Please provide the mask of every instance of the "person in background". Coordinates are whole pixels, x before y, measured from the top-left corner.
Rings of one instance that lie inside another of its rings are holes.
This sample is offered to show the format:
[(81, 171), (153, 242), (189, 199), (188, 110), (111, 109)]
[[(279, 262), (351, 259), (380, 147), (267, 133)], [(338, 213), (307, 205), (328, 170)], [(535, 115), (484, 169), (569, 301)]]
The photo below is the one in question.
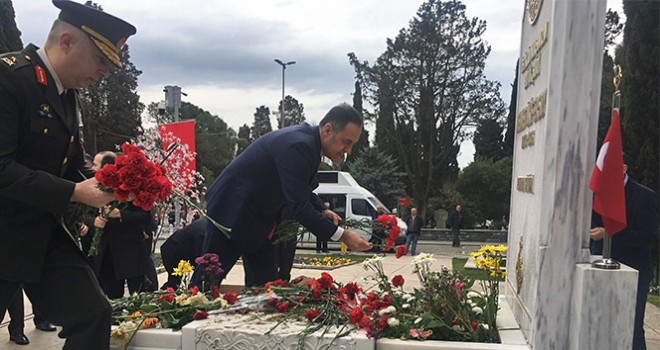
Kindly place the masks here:
[(160, 248), (162, 262), (168, 274), (168, 280), (161, 286), (161, 290), (170, 287), (176, 289), (181, 283), (181, 277), (173, 275), (174, 270), (178, 265), (181, 260), (188, 261), (191, 265), (196, 266), (195, 259), (202, 255), (202, 247), (206, 233), (208, 222), (207, 218), (201, 218), (194, 221), (189, 225), (176, 231), (164, 242)]
[(412, 256), (416, 255), (417, 242), (421, 233), (421, 228), (423, 227), (424, 223), (423, 219), (417, 215), (417, 208), (412, 208), (410, 216), (407, 218), (406, 222), (408, 229), (406, 237), (406, 251), (411, 253)]
[(463, 217), (461, 211), (462, 209), (460, 204), (457, 204), (454, 211), (450, 214), (448, 222), (452, 232), (452, 236), (453, 240), (452, 243), (452, 247), (460, 247), (460, 229), (463, 223)]
[[(221, 281), (230, 272), (239, 257), (251, 266), (251, 271), (245, 270), (247, 278), (259, 285), (277, 278), (277, 268), (274, 262), (274, 247), (272, 242), (277, 222), (281, 221), (281, 211), (284, 206), (289, 206), (293, 218), (319, 238), (345, 242), (352, 251), (363, 251), (369, 249), (371, 245), (358, 234), (338, 226), (340, 218), (337, 214), (324, 208), (323, 203), (310, 189), (317, 173), (323, 155), (337, 163), (350, 151), (361, 135), (363, 119), (359, 112), (347, 104), (341, 104), (330, 109), (317, 127), (306, 124), (296, 125), (270, 132), (256, 140), (227, 166), (206, 193), (207, 215), (222, 225), (229, 228), (232, 232), (222, 232), (213, 224), (208, 225), (208, 232), (204, 244), (203, 252), (218, 254), (225, 274), (218, 276)], [(199, 270), (193, 275), (196, 285), (201, 286), (203, 272)]]
[[(657, 194), (650, 189), (638, 183), (628, 176), (630, 157), (624, 153), (623, 165), (625, 200), (627, 227), (613, 236), (611, 243), (611, 258), (639, 271), (638, 280), (633, 339), (633, 350), (641, 350), (646, 349), (644, 330), (644, 317), (649, 286), (653, 276), (653, 268), (652, 249), (657, 249), (659, 237), (658, 235), (659, 219)], [(608, 233), (604, 230), (602, 218), (593, 211), (592, 220), (592, 228), (590, 232), (590, 247), (592, 255), (602, 255), (603, 249), (603, 236)]]
[[(328, 247), (328, 241), (317, 236), (316, 239), (316, 252), (319, 253), (324, 252), (322, 253), (327, 253), (329, 252)], [(324, 208), (328, 210), (331, 210), (330, 203), (328, 202), (324, 202)]]
[(113, 194), (101, 191), (95, 178), (84, 179), (80, 174), (86, 171), (80, 135), (80, 109), (77, 102), (77, 91), (109, 75), (111, 66), (122, 68), (118, 53), (128, 37), (136, 33), (135, 27), (124, 21), (107, 13), (73, 1), (53, 0), (53, 4), (61, 10), (48, 35), (44, 46), (40, 48), (30, 44), (23, 51), (0, 54), (0, 165), (0, 278), (0, 309), (5, 309), (22, 285), (32, 303), (48, 321), (62, 327), (59, 337), (66, 338), (64, 349), (108, 349), (112, 310), (80, 249), (78, 237), (64, 224), (64, 215), (70, 201), (101, 208), (113, 199)]

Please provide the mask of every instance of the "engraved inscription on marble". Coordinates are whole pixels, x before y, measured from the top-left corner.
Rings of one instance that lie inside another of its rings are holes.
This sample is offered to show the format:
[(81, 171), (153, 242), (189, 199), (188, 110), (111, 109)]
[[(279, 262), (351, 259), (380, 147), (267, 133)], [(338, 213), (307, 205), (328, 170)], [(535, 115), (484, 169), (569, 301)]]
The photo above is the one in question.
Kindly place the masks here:
[(534, 58), (532, 62), (523, 73), (524, 81), (524, 88), (527, 89), (531, 85), (533, 85), (536, 79), (540, 75), (541, 67), (541, 56), (540, 54), (535, 58)]
[(533, 60), (540, 52), (546, 43), (548, 38), (548, 30), (549, 24), (546, 22), (533, 42), (528, 48), (526, 52), (523, 55), (521, 62), (521, 71), (524, 73), (529, 67)]
[(522, 149), (527, 149), (525, 148), (532, 147), (535, 143), (535, 132), (534, 130), (522, 136), (522, 146), (521, 144)]
[(519, 176), (517, 179), (516, 187), (518, 191), (532, 194), (534, 193), (533, 188), (534, 190), (534, 176), (533, 174), (529, 174), (525, 176)]
[(527, 105), (523, 109), (519, 111), (516, 117), (516, 133), (520, 133), (538, 121), (544, 118), (546, 113), (547, 93), (547, 88), (538, 95), (530, 100)]

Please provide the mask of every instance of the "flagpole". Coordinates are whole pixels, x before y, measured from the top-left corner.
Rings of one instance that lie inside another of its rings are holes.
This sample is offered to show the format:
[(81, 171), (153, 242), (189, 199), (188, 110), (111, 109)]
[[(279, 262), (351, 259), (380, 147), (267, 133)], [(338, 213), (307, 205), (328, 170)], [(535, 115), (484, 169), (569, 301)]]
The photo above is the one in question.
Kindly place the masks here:
[[(610, 235), (606, 230), (603, 235), (603, 254), (602, 259), (599, 259), (592, 262), (592, 267), (603, 269), (620, 269), (620, 264), (615, 260), (611, 258), (611, 244), (612, 240)], [(614, 65), (613, 70), (613, 83), (615, 87), (615, 92), (613, 93), (612, 104), (612, 111), (619, 110), (621, 103), (621, 92), (619, 88), (622, 75), (622, 71), (620, 65)]]

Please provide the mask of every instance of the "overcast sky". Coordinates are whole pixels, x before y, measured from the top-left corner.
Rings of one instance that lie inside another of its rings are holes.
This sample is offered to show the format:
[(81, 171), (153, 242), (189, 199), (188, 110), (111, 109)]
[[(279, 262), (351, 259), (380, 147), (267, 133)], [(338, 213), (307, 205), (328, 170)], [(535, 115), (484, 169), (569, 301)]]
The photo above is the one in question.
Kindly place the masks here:
[[(282, 67), (274, 62), (274, 58), (297, 63), (286, 68), (286, 95), (291, 95), (304, 105), (307, 121), (317, 124), (328, 109), (341, 102), (351, 103), (354, 86), (354, 72), (348, 61), (347, 53), (354, 52), (360, 60), (374, 61), (386, 49), (386, 38), (394, 38), (401, 29), (406, 27), (423, 1), (419, 0), (250, 0), (236, 1), (186, 0), (97, 0), (104, 10), (125, 20), (137, 27), (137, 34), (128, 40), (132, 62), (143, 72), (139, 79), (138, 91), (144, 105), (164, 99), (163, 86), (179, 85), (188, 96), (183, 99), (217, 115), (235, 129), (244, 124), (251, 125), (256, 107), (264, 105), (275, 111), (281, 98)], [(508, 105), (520, 43), (520, 32), (524, 0), (464, 0), (468, 17), (477, 17), (488, 22), (484, 38), (492, 49), (486, 65), (487, 78), (501, 82), (501, 97)], [(22, 33), (23, 44), (33, 43), (41, 47), (52, 22), (59, 12), (48, 0), (13, 0), (17, 24)], [(472, 161), (473, 145), (464, 143), (458, 163), (463, 167)]]

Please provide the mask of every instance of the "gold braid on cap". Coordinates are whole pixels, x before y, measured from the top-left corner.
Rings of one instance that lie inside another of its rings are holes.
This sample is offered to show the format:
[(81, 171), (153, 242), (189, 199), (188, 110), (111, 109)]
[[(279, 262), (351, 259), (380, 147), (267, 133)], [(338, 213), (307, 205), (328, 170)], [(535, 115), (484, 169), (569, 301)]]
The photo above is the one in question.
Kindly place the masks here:
[(118, 54), (119, 48), (105, 37), (87, 26), (83, 25), (81, 29), (91, 36), (93, 41), (96, 45), (103, 53), (103, 54), (117, 66), (122, 67)]

